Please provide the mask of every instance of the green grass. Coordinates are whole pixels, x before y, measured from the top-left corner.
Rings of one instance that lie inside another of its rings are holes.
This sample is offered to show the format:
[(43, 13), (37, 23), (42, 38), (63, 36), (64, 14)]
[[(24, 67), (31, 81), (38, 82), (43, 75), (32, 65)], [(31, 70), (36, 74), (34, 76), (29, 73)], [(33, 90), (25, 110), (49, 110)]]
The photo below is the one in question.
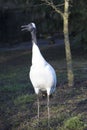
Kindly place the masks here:
[(17, 105), (24, 104), (32, 102), (34, 102), (35, 98), (35, 95), (31, 94), (30, 95), (28, 94), (24, 95), (22, 95), (18, 97), (14, 100), (14, 104)]
[(72, 117), (68, 119), (64, 122), (64, 125), (65, 129), (70, 130), (76, 130), (74, 129), (79, 130), (83, 130), (84, 126), (83, 120), (82, 122), (81, 119), (77, 116), (74, 117)]
[[(40, 96), (40, 121), (38, 125), (37, 112), (37, 107), (36, 96), (33, 89), (31, 82), (30, 84), (29, 75), (29, 71), (31, 63), (31, 51), (13, 51), (11, 52), (5, 52), (0, 53), (0, 114), (1, 112), (0, 121), (0, 129), (5, 130), (5, 129), (14, 130), (47, 130), (47, 114), (46, 99), (43, 100)], [(51, 46), (43, 48), (42, 47), (41, 51), (46, 59), (52, 64), (56, 71), (57, 75), (58, 82), (58, 86), (56, 91), (53, 95), (53, 97), (50, 101), (50, 109), (51, 113), (50, 126), (50, 130), (85, 130), (87, 129), (87, 116), (86, 118), (87, 112), (87, 59), (87, 55), (82, 55), (81, 52), (75, 53), (78, 51), (74, 50), (72, 51), (73, 57), (73, 64), (75, 79), (75, 85), (71, 88), (70, 89), (67, 85), (67, 74), (65, 56), (64, 47)], [(80, 114), (80, 119), (79, 117)]]

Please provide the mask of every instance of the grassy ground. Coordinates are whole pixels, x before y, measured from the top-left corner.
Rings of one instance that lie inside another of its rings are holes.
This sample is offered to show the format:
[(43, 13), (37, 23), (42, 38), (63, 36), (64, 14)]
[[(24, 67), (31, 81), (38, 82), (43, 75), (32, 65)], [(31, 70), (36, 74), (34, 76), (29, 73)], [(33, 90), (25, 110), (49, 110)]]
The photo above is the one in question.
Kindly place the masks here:
[[(40, 121), (38, 126), (37, 115), (37, 107), (36, 96), (34, 92), (33, 88), (28, 77), (29, 70), (31, 63), (31, 51), (27, 50), (25, 51), (1, 52), (0, 55), (0, 130), (46, 130), (48, 129), (47, 124), (47, 116), (46, 99), (43, 100), (41, 96), (40, 99)], [(67, 86), (67, 80), (65, 56), (64, 47), (53, 46), (49, 46), (49, 47), (42, 48), (42, 52), (45, 58), (52, 64), (56, 71), (58, 80), (57, 91), (53, 94), (53, 98), (50, 99), (50, 112), (51, 110), (50, 129), (52, 130), (87, 130), (87, 54), (85, 55), (80, 49), (78, 50), (72, 50), (73, 58), (73, 64), (75, 79), (75, 85), (71, 88)]]

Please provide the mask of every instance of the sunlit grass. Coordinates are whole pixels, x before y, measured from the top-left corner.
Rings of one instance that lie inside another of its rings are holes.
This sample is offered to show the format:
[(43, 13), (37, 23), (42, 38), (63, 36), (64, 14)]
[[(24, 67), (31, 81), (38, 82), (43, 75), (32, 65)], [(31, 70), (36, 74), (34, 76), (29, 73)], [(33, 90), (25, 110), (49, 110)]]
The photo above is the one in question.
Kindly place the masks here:
[(74, 129), (79, 130), (83, 130), (84, 129), (84, 125), (83, 121), (81, 121), (80, 117), (76, 116), (74, 117), (72, 117), (68, 119), (64, 122), (64, 125), (65, 129), (70, 130), (76, 130)]

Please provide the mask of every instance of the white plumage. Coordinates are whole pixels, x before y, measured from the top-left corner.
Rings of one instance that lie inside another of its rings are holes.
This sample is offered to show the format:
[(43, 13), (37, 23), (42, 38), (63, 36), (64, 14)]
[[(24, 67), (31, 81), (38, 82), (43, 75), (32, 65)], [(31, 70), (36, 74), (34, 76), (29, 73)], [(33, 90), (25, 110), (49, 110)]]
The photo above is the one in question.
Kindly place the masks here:
[[(48, 113), (48, 119), (50, 118), (49, 107), (49, 95), (53, 93), (55, 91), (56, 87), (57, 80), (56, 79), (56, 74), (54, 68), (45, 60), (40, 51), (38, 45), (37, 47), (36, 32), (36, 27), (34, 23), (30, 23), (30, 24), (22, 26), (22, 30), (27, 30), (31, 32), (32, 40), (32, 64), (30, 70), (30, 74), (29, 72), (30, 79), (34, 88), (36, 94), (38, 95), (39, 93), (39, 91), (46, 91), (47, 93), (47, 97), (48, 101), (47, 99)], [(38, 119), (39, 117), (39, 97), (38, 99)]]
[(38, 47), (35, 43), (33, 43), (32, 58), (32, 65), (30, 69), (30, 78), (34, 88), (36, 94), (38, 94), (40, 89), (42, 91), (47, 91), (48, 96), (49, 95), (53, 92), (54, 92), (54, 91), (56, 87), (56, 75), (54, 70), (52, 66), (46, 62), (46, 61), (42, 56)]

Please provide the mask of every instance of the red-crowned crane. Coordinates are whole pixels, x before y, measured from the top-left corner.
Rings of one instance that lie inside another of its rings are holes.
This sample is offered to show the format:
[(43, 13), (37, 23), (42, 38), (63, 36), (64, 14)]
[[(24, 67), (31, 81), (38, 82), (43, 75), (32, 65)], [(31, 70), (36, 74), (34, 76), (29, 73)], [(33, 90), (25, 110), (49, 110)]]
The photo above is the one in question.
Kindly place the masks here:
[(55, 91), (56, 87), (57, 80), (56, 78), (56, 74), (54, 69), (44, 58), (41, 53), (39, 48), (37, 44), (36, 33), (36, 27), (34, 23), (30, 23), (30, 24), (22, 26), (22, 30), (25, 30), (30, 31), (32, 39), (32, 64), (30, 69), (30, 73), (29, 74), (31, 82), (34, 88), (35, 92), (37, 95), (38, 111), (38, 120), (39, 118), (39, 97), (38, 95), (41, 90), (42, 92), (45, 91), (47, 92), (47, 101), (48, 117), (48, 122), (50, 118), (49, 103), (49, 98), (50, 94), (51, 94)]

